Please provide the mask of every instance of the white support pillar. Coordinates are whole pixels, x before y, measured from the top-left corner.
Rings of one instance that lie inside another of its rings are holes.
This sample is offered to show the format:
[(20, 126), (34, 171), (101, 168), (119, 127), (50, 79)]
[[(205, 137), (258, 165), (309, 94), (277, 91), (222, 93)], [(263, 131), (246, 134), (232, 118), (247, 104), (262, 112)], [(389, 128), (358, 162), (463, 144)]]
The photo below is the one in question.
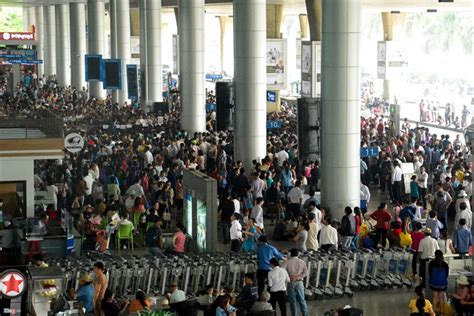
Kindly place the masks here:
[(148, 100), (148, 93), (147, 58), (147, 25), (146, 21), (147, 17), (147, 9), (146, 11), (147, 0), (139, 0), (139, 7), (140, 29), (139, 39), (140, 45), (140, 76), (139, 80), (140, 84), (140, 97), (141, 109), (145, 110), (149, 109), (147, 102)]
[(148, 78), (147, 82), (148, 86), (147, 88), (148, 94), (148, 104), (153, 104), (153, 102), (159, 102), (163, 100), (162, 95), (163, 86), (162, 71), (161, 48), (161, 1), (151, 0), (147, 0), (146, 9), (146, 16), (147, 44), (146, 48), (147, 52), (146, 54), (147, 58), (147, 70)]
[[(110, 28), (110, 42), (111, 40), (110, 46), (111, 58), (114, 59), (118, 58), (117, 53), (117, 22), (116, 1), (118, 0), (110, 0), (109, 5)], [(114, 88), (111, 92), (112, 102), (114, 103), (118, 103), (118, 91)]]
[(44, 61), (44, 74), (48, 77), (56, 75), (56, 35), (55, 14), (55, 10), (54, 5), (46, 5), (43, 7), (44, 19), (44, 46), (45, 50)]
[(56, 23), (57, 35), (56, 39), (57, 59), (57, 78), (59, 86), (69, 86), (71, 83), (71, 65), (70, 36), (69, 13), (69, 5), (65, 4), (55, 5)]
[(235, 129), (235, 147), (234, 151), (236, 160), (242, 160), (247, 167), (251, 166), (252, 159), (263, 159), (266, 154), (266, 51), (266, 0), (234, 0), (234, 62), (235, 98), (236, 102), (235, 109), (236, 124)]
[(322, 154), (321, 165), (321, 189), (322, 205), (331, 209), (332, 218), (339, 219), (344, 215), (344, 208), (358, 206), (360, 202), (360, 113), (359, 78), (360, 74), (359, 61), (360, 5), (359, 0), (323, 0), (322, 29), (322, 90), (321, 94), (322, 102), (321, 116), (322, 120), (321, 135), (321, 150)]
[(23, 31), (25, 32), (29, 32), (29, 27), (31, 24), (31, 17), (30, 12), (28, 7), (23, 7)]
[[(104, 0), (88, 0), (87, 4), (88, 24), (88, 54), (99, 54), (104, 56), (105, 52), (104, 47), (105, 42), (104, 41), (105, 34), (104, 25), (104, 15), (105, 13)], [(89, 94), (97, 99), (103, 99), (105, 95), (103, 88), (102, 82), (89, 82)]]
[(71, 85), (79, 91), (86, 86), (85, 79), (85, 60), (86, 48), (85, 5), (82, 3), (70, 3), (70, 42), (71, 52), (70, 56), (71, 60)]
[(204, 53), (204, 32), (205, 0), (179, 0), (179, 53), (180, 75), (180, 84), (182, 111), (181, 114), (181, 127), (191, 133), (198, 132), (202, 132), (206, 130), (205, 92)]
[(38, 78), (42, 78), (44, 71), (44, 34), (45, 30), (44, 29), (44, 25), (43, 6), (38, 6), (36, 7), (35, 8), (35, 25), (36, 31), (35, 36), (37, 43), (36, 47), (37, 51), (37, 59), (42, 60), (43, 60), (43, 64), (38, 64)]
[(117, 30), (116, 34), (117, 42), (117, 56), (121, 61), (121, 67), (122, 89), (118, 91), (118, 101), (121, 106), (128, 101), (128, 92), (126, 78), (126, 64), (130, 64), (131, 55), (130, 44), (130, 4), (129, 0), (116, 0), (116, 20), (120, 23), (116, 23)]

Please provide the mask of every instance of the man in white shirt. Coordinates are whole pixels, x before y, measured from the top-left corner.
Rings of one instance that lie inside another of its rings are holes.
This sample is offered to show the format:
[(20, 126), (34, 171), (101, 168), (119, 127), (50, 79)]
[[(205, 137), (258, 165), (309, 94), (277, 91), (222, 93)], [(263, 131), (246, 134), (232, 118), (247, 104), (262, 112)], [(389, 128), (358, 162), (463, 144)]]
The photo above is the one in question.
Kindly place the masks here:
[[(470, 202), (469, 197), (468, 199), (467, 193), (463, 190), (461, 190), (458, 195), (459, 198), (457, 199), (455, 203), (455, 207), (456, 213), (459, 213), (461, 210), (461, 205), (463, 202), (465, 203), (468, 210), (471, 211)], [(468, 224), (470, 228), (469, 222), (468, 220)], [(454, 222), (457, 223), (457, 221)]]
[(321, 224), (323, 216), (321, 210), (318, 209), (314, 201), (311, 201), (308, 208), (308, 217), (310, 213), (313, 213), (315, 215), (315, 219), (314, 220), (317, 226), (318, 230), (318, 233), (321, 228)]
[(422, 280), (421, 284), (424, 288), (427, 277), (426, 274), (426, 263), (433, 258), (436, 250), (439, 250), (439, 245), (436, 239), (431, 237), (431, 228), (424, 228), (423, 232), (425, 233), (425, 236), (420, 242), (418, 250), (418, 255), (420, 259), (420, 276)]
[(242, 227), (239, 221), (239, 213), (234, 213), (231, 217), (230, 237), (231, 241), (231, 251), (235, 252), (239, 252), (241, 250), (242, 244)]
[(301, 184), (301, 181), (296, 181), (295, 186), (288, 192), (287, 197), (289, 204), (289, 210), (293, 215), (296, 219), (300, 214), (301, 205), (303, 197), (303, 192), (300, 188)]
[(84, 181), (85, 181), (87, 187), (86, 188), (85, 192), (86, 196), (90, 196), (92, 193), (92, 188), (94, 180), (91, 174), (92, 173), (88, 173), (88, 175), (84, 177)]
[(286, 316), (286, 293), (287, 285), (290, 281), (289, 275), (286, 269), (280, 267), (277, 258), (271, 258), (270, 262), (272, 269), (268, 274), (268, 283), (269, 291), (271, 295), (270, 303), (275, 311), (276, 309), (276, 303), (278, 302), (281, 314)]
[[(462, 217), (466, 220), (466, 228), (471, 231), (472, 221), (472, 212), (469, 208), (467, 203), (463, 202), (461, 202), (459, 206), (459, 212), (458, 210), (458, 206), (456, 203), (456, 210), (455, 223), (457, 228), (458, 226), (459, 221)], [(463, 192), (462, 190), (461, 193)]]
[(392, 172), (392, 184), (393, 196), (393, 200), (394, 204), (396, 202), (401, 203), (402, 201), (402, 171), (399, 165), (398, 161), (394, 161), (394, 169)]
[(139, 179), (136, 183), (130, 186), (127, 191), (126, 194), (132, 195), (134, 199), (137, 197), (144, 197), (145, 195), (143, 187), (141, 184), (141, 180)]
[(258, 173), (254, 173), (255, 180), (253, 181), (252, 186), (252, 192), (254, 196), (255, 199), (261, 197), (263, 197), (263, 191), (265, 188), (265, 181), (261, 179), (258, 175)]
[(147, 146), (145, 150), (144, 157), (144, 168), (148, 168), (146, 167), (153, 162), (153, 155), (150, 151), (150, 148)]
[(232, 202), (234, 203), (234, 212), (240, 214), (240, 208), (241, 206), (240, 201), (237, 196), (233, 194), (233, 198)]
[(331, 226), (327, 221), (323, 221), (322, 226), (319, 237), (320, 239), (320, 248), (327, 251), (338, 248), (338, 234), (337, 229), (333, 226), (337, 226), (337, 221), (333, 221)]
[(360, 206), (361, 210), (366, 211), (367, 211), (367, 208), (370, 201), (371, 196), (369, 188), (361, 182), (360, 185)]
[(287, 151), (283, 148), (275, 155), (278, 160), (278, 163), (280, 167), (282, 167), (284, 162), (288, 160), (289, 159), (289, 155)]
[(186, 300), (186, 296), (184, 291), (178, 289), (178, 287), (176, 283), (172, 283), (170, 286), (169, 302), (170, 304), (182, 302)]

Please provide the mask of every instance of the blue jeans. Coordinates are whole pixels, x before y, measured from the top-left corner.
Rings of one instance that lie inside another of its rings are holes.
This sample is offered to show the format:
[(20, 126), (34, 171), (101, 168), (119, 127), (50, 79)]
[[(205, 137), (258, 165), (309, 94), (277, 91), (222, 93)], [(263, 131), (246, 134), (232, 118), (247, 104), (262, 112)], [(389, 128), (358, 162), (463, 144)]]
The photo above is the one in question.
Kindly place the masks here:
[(288, 283), (288, 293), (290, 304), (291, 315), (296, 316), (297, 314), (297, 304), (299, 304), (300, 309), (303, 316), (307, 316), (308, 314), (308, 310), (307, 305), (305, 299), (304, 286), (303, 281), (294, 281), (296, 282), (292, 282)]

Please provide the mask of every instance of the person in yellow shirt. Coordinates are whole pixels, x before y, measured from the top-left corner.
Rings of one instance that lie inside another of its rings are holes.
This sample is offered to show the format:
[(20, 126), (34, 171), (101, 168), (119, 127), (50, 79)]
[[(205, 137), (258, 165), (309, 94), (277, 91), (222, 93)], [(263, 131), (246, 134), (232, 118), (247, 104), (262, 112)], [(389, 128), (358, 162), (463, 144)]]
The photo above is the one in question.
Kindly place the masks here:
[(415, 289), (416, 298), (411, 299), (409, 303), (408, 307), (410, 311), (410, 316), (424, 316), (426, 315), (435, 316), (431, 302), (427, 299), (425, 299), (425, 297), (422, 286), (417, 286)]

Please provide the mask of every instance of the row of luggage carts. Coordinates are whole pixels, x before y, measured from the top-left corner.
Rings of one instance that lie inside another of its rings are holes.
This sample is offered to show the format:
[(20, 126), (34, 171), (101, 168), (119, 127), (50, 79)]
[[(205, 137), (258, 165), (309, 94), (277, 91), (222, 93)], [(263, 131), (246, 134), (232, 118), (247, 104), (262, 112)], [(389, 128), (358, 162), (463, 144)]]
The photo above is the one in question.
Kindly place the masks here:
[[(242, 287), (245, 273), (257, 273), (257, 258), (255, 254), (215, 253), (205, 254), (168, 255), (162, 257), (154, 257), (149, 255), (137, 256), (122, 256), (90, 255), (86, 257), (72, 257), (52, 259), (48, 260), (49, 265), (56, 265), (62, 268), (66, 276), (66, 288), (78, 288), (81, 276), (86, 272), (93, 275), (93, 264), (97, 261), (103, 261), (105, 265), (110, 287), (114, 289), (119, 296), (134, 295), (138, 290), (142, 290), (151, 295), (157, 296), (166, 294), (171, 283), (175, 283), (191, 297), (195, 296), (209, 285), (218, 290), (231, 288), (238, 293)], [(412, 254), (404, 250), (396, 250), (364, 250), (359, 252), (341, 251), (324, 252), (314, 251), (305, 252), (299, 256), (306, 262), (308, 269), (308, 276), (305, 280), (305, 295), (307, 300), (324, 299), (333, 297), (352, 296), (355, 291), (363, 291), (390, 288), (413, 287), (408, 275)]]

